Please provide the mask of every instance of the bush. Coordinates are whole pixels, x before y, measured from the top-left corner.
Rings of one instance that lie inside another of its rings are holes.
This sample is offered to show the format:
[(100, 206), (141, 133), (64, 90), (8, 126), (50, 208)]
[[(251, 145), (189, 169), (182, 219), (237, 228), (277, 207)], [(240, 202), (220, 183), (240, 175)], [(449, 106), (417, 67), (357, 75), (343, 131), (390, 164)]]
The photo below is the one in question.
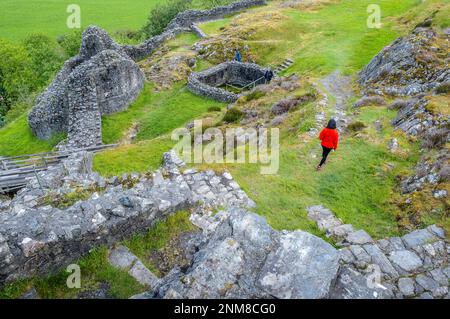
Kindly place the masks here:
[(119, 30), (115, 32), (114, 32), (113, 36), (116, 41), (117, 42), (121, 44), (136, 44), (140, 41), (140, 37), (139, 32), (130, 30)]
[(436, 89), (436, 93), (439, 94), (448, 94), (450, 91), (450, 82), (444, 82), (446, 83), (441, 83)]
[(223, 121), (229, 123), (233, 123), (237, 122), (243, 117), (244, 113), (238, 109), (234, 108), (230, 108), (226, 113), (223, 118)]
[(141, 29), (141, 33), (147, 38), (157, 35), (163, 32), (171, 20), (175, 18), (177, 14), (188, 9), (192, 2), (192, 0), (170, 0), (166, 3), (157, 5), (150, 13), (148, 20), (145, 26)]
[(31, 70), (33, 74), (33, 81), (38, 88), (45, 87), (59, 70), (63, 64), (65, 59), (64, 54), (58, 45), (57, 42), (42, 34), (32, 34), (23, 41), (24, 46), (31, 60)]
[(253, 100), (258, 99), (266, 95), (265, 94), (263, 91), (258, 90), (254, 90), (245, 96), (246, 101), (248, 102)]
[(63, 50), (64, 53), (67, 58), (76, 56), (79, 52), (81, 44), (82, 36), (82, 30), (76, 30), (71, 33), (63, 35), (58, 37), (57, 41)]
[(367, 96), (363, 97), (352, 105), (354, 106), (352, 107), (357, 108), (370, 105), (376, 105), (378, 106), (385, 105), (386, 102), (385, 101), (383, 97), (379, 96)]
[(0, 39), (0, 109), (2, 109), (3, 115), (9, 110), (9, 106), (22, 96), (26, 96), (35, 88), (35, 84), (33, 80), (32, 62), (26, 50), (23, 46)]
[(423, 137), (422, 147), (423, 145), (423, 147), (428, 149), (439, 148), (445, 145), (450, 134), (450, 132), (449, 128), (443, 127), (441, 128), (434, 128), (427, 130)]
[(209, 112), (220, 112), (221, 110), (221, 108), (217, 106), (214, 106), (210, 107), (206, 110)]
[(352, 132), (355, 132), (363, 130), (366, 126), (363, 122), (357, 121), (355, 121), (348, 125), (347, 129)]
[(408, 104), (408, 101), (406, 101), (401, 99), (397, 99), (387, 108), (390, 110), (398, 110), (404, 107)]

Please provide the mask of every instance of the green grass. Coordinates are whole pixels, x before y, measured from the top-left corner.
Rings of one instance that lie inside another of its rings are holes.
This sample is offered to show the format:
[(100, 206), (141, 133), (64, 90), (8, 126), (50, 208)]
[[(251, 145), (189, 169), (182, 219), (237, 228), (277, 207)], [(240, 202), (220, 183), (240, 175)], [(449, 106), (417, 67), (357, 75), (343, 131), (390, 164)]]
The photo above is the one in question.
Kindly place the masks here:
[(190, 232), (195, 230), (195, 226), (189, 221), (190, 212), (184, 211), (180, 211), (175, 214), (170, 216), (163, 222), (157, 224), (145, 234), (137, 235), (128, 240), (124, 243), (155, 275), (160, 276), (157, 266), (153, 264), (149, 261), (149, 255), (152, 251), (161, 249), (167, 246), (172, 238), (174, 238), (186, 232)]
[(3, 0), (0, 15), (0, 37), (6, 38), (12, 40), (19, 40), (25, 38), (28, 34), (37, 32), (54, 37), (71, 32), (66, 25), (66, 21), (69, 15), (66, 11), (68, 5), (74, 3), (80, 6), (81, 10), (81, 21), (82, 27), (86, 27), (91, 24), (95, 24), (105, 29), (110, 32), (123, 29), (130, 30), (135, 30), (140, 28), (145, 22), (151, 9), (162, 0), (137, 0), (133, 1), (113, 0), (98, 0), (94, 1), (86, 0), (71, 1), (67, 0)]
[[(283, 10), (277, 9), (286, 16), (280, 23), (274, 22), (264, 29), (256, 32), (248, 38), (246, 42), (258, 58), (258, 63), (265, 65), (275, 65), (287, 57), (292, 58), (296, 63), (285, 72), (311, 73), (321, 75), (330, 73), (336, 69), (340, 69), (347, 74), (354, 73), (363, 67), (382, 48), (400, 35), (391, 18), (403, 14), (421, 2), (417, 0), (392, 1), (388, 0), (342, 0), (337, 3), (325, 5), (316, 11), (289, 8)], [(366, 22), (368, 17), (367, 8), (369, 4), (379, 4), (382, 11), (382, 29), (369, 29)], [(226, 19), (203, 24), (201, 27), (207, 34), (216, 35), (220, 33), (220, 28), (229, 24), (233, 19)], [(255, 11), (263, 11), (268, 9), (260, 8)], [(239, 31), (235, 36), (240, 36)]]
[(169, 90), (155, 93), (150, 85), (146, 86), (136, 102), (131, 105), (126, 111), (103, 117), (102, 121), (103, 139), (104, 143), (110, 143), (117, 142), (123, 135), (123, 134), (132, 124), (137, 123), (139, 126), (138, 140), (148, 140), (170, 132), (176, 128), (181, 127), (194, 118), (206, 113), (208, 108), (214, 106), (223, 106), (226, 104), (217, 102), (194, 95), (187, 90), (184, 83), (179, 83)]
[(159, 138), (153, 140), (145, 141), (134, 144), (121, 146), (115, 149), (105, 151), (95, 154), (94, 159), (94, 170), (98, 172), (103, 176), (107, 177), (112, 176), (118, 176), (124, 173), (131, 172), (145, 172), (156, 169), (161, 165), (163, 153), (169, 151), (175, 143), (168, 138)]
[(33, 135), (27, 123), (27, 115), (25, 114), (14, 121), (8, 124), (4, 127), (0, 129), (0, 156), (11, 156), (25, 154), (44, 152), (50, 151), (55, 145), (61, 141), (64, 137), (63, 135), (57, 135), (49, 141), (40, 140)]
[(40, 297), (46, 299), (67, 299), (74, 298), (82, 292), (95, 290), (99, 288), (100, 284), (105, 283), (109, 284), (109, 295), (114, 298), (128, 298), (133, 295), (144, 292), (146, 288), (141, 285), (133, 278), (125, 272), (112, 267), (109, 263), (107, 257), (108, 251), (104, 246), (91, 252), (88, 256), (81, 259), (75, 263), (80, 266), (81, 272), (81, 289), (71, 289), (67, 287), (66, 282), (67, 278), (70, 274), (64, 271), (46, 277), (21, 280), (5, 286), (0, 289), (0, 299), (14, 299), (19, 297), (28, 290), (34, 287), (37, 291)]

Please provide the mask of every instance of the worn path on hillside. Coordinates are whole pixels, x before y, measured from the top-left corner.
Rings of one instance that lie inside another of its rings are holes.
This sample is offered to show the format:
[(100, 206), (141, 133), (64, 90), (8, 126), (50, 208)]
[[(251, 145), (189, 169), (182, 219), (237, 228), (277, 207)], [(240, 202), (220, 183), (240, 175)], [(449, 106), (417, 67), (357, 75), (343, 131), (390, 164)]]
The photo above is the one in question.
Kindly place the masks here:
[(336, 121), (338, 125), (338, 129), (341, 134), (348, 124), (348, 120), (347, 115), (345, 110), (347, 102), (353, 95), (351, 87), (351, 76), (343, 76), (339, 70), (335, 71), (321, 80), (321, 83), (325, 88), (335, 99), (335, 103), (333, 107), (333, 117)]

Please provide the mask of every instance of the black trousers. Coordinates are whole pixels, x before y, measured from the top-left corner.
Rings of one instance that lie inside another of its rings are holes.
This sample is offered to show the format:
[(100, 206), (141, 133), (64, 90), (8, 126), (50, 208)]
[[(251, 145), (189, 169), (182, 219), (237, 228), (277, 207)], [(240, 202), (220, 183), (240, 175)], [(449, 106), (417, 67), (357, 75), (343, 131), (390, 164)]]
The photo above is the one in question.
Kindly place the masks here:
[(329, 148), (322, 146), (323, 150), (322, 159), (319, 165), (320, 166), (322, 166), (326, 161), (329, 154), (332, 150), (332, 148)]

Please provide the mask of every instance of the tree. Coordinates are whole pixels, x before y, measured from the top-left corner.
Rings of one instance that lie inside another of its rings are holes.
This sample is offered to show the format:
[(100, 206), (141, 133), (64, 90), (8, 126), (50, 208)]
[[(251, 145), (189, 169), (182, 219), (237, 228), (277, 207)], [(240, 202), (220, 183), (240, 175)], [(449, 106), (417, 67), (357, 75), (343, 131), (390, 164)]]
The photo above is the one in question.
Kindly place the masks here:
[(46, 86), (62, 66), (64, 62), (64, 54), (62, 50), (58, 45), (56, 41), (42, 34), (32, 34), (23, 41), (24, 46), (31, 60), (31, 69), (36, 88), (40, 88)]
[(188, 9), (193, 0), (169, 0), (167, 3), (158, 5), (151, 11), (146, 24), (141, 31), (145, 38), (149, 38), (153, 36), (157, 35), (163, 32), (171, 20), (175, 18), (177, 14)]
[(0, 39), (0, 85), (1, 103), (8, 106), (15, 101), (21, 96), (27, 95), (36, 87), (32, 79), (33, 72), (32, 71), (32, 62), (25, 48), (18, 44), (14, 44), (6, 40)]

